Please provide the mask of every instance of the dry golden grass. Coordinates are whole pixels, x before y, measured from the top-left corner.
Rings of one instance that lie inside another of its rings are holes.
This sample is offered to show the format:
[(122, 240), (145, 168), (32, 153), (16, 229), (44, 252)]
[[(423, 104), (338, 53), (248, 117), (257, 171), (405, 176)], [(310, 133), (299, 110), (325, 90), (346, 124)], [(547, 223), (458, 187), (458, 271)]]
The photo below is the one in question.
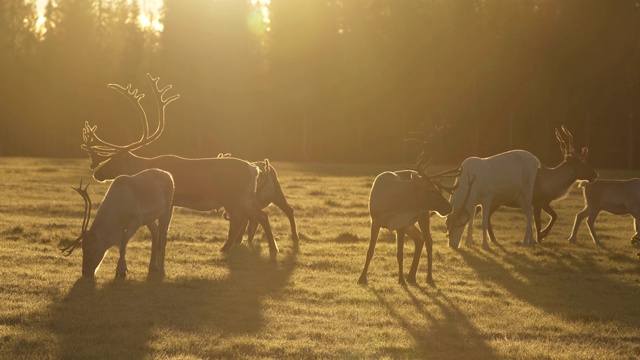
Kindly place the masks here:
[[(0, 159), (0, 358), (35, 359), (111, 358), (118, 359), (285, 358), (431, 358), (435, 359), (550, 358), (630, 359), (640, 357), (640, 261), (629, 241), (633, 231), (632, 218), (602, 214), (596, 225), (607, 248), (594, 246), (583, 223), (577, 245), (566, 243), (575, 213), (582, 208), (581, 194), (574, 188), (569, 197), (555, 204), (560, 216), (555, 229), (543, 245), (531, 250), (520, 246), (524, 230), (524, 217), (516, 210), (500, 210), (492, 220), (500, 245), (493, 245), (491, 251), (482, 250), (479, 227), (473, 247), (455, 251), (446, 246), (442, 219), (433, 218), (435, 288), (425, 284), (426, 260), (421, 262), (417, 287), (397, 285), (394, 236), (383, 230), (369, 274), (368, 286), (357, 285), (368, 243), (367, 193), (375, 175), (388, 167), (314, 164), (276, 164), (287, 198), (295, 208), (302, 239), (297, 246), (290, 241), (288, 219), (275, 207), (267, 209), (281, 250), (276, 263), (269, 261), (268, 248), (259, 231), (257, 244), (236, 246), (227, 256), (219, 252), (227, 230), (227, 223), (215, 215), (177, 209), (170, 231), (166, 262), (167, 276), (163, 281), (146, 280), (150, 243), (148, 230), (141, 228), (128, 247), (129, 277), (123, 281), (114, 281), (117, 251), (110, 251), (94, 281), (80, 278), (81, 253), (63, 258), (56, 246), (77, 236), (83, 211), (82, 199), (69, 187), (89, 178), (88, 160)], [(88, 189), (98, 205), (107, 185), (94, 182)], [(625, 177), (638, 174), (603, 172), (603, 176)], [(411, 256), (414, 247), (408, 245), (405, 256)]]

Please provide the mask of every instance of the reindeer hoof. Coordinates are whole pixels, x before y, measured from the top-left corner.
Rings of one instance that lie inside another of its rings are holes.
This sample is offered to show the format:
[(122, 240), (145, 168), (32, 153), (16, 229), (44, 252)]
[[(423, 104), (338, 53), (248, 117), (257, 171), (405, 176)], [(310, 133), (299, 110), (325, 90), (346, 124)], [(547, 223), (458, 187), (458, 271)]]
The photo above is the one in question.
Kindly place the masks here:
[(416, 285), (417, 283), (417, 282), (416, 278), (417, 277), (409, 275), (411, 276), (408, 276), (406, 280), (407, 282), (408, 283), (412, 285)]
[(358, 283), (362, 285), (366, 285), (368, 282), (366, 277), (362, 276), (361, 276), (358, 281)]
[(574, 244), (572, 243), (576, 243), (576, 238), (568, 238), (567, 240), (568, 242)]
[(435, 283), (432, 277), (430, 276), (428, 276), (426, 280), (426, 282), (428, 285), (433, 286), (435, 287)]
[(118, 274), (117, 272), (115, 278), (118, 279), (125, 279), (127, 274), (126, 272), (122, 273), (124, 272), (119, 272)]

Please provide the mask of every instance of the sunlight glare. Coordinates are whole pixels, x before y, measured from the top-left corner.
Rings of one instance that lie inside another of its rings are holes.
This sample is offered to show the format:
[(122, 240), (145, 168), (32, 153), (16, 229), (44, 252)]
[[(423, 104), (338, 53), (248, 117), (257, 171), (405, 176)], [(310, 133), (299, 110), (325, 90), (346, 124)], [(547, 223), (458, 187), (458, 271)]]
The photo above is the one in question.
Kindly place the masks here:
[(147, 14), (140, 14), (140, 15), (138, 19), (139, 22), (141, 27), (146, 28), (144, 29), (150, 28), (158, 32), (162, 32), (164, 28), (164, 25), (157, 19), (152, 17)]
[(247, 17), (247, 25), (252, 32), (257, 35), (262, 35), (266, 32), (270, 31), (269, 25), (271, 21), (270, 20), (269, 6), (271, 2), (270, 0), (251, 0), (251, 4), (256, 9)]
[(46, 19), (43, 15), (39, 15), (36, 22), (36, 29), (41, 29), (43, 27), (46, 20)]

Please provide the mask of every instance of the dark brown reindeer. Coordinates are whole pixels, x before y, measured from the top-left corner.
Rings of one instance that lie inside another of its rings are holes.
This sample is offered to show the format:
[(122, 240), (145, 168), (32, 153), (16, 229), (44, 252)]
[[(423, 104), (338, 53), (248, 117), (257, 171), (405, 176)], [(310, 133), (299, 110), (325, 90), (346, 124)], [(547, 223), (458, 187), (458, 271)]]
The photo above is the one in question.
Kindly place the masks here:
[[(289, 205), (283, 192), (277, 174), (276, 170), (268, 160), (251, 163), (260, 169), (260, 174), (257, 181), (256, 196), (259, 206), (263, 209), (273, 204), (282, 210), (289, 220), (291, 229), (291, 236), (294, 241), (299, 241), (299, 236), (297, 230), (297, 225), (294, 216), (294, 209)], [(256, 232), (258, 224), (256, 221), (250, 221), (244, 218), (244, 224), (241, 228), (247, 230), (248, 234), (248, 243), (252, 242)], [(243, 230), (236, 240), (236, 243), (240, 243), (245, 230)], [(217, 157), (230, 157), (230, 153), (221, 153)], [(229, 216), (225, 213), (224, 218), (229, 220)]]
[[(551, 206), (551, 202), (561, 198), (566, 195), (571, 186), (578, 180), (585, 180), (591, 182), (598, 178), (598, 173), (585, 163), (588, 150), (587, 146), (581, 149), (581, 153), (577, 153), (573, 145), (573, 136), (565, 126), (561, 126), (562, 133), (556, 127), (555, 134), (559, 143), (561, 152), (563, 156), (563, 161), (555, 167), (551, 168), (542, 165), (538, 170), (534, 186), (532, 201), (534, 218), (536, 227), (537, 237), (537, 242), (541, 242), (550, 232), (557, 219), (557, 214)], [(545, 228), (541, 230), (541, 209), (550, 215), (551, 219)], [(490, 219), (489, 218), (488, 230), (489, 236), (492, 242), (497, 242), (493, 232)], [(498, 209), (500, 205), (490, 207), (490, 214), (492, 214)], [(514, 203), (504, 204), (508, 207), (519, 207)]]
[(260, 209), (255, 194), (258, 176), (260, 171), (256, 166), (246, 161), (232, 157), (216, 158), (185, 158), (174, 155), (163, 155), (151, 158), (137, 156), (132, 152), (148, 145), (160, 137), (165, 126), (165, 109), (168, 104), (179, 98), (179, 94), (164, 98), (171, 85), (160, 89), (158, 83), (159, 79), (147, 74), (152, 88), (158, 109), (158, 126), (153, 133), (149, 135), (149, 126), (146, 113), (140, 102), (144, 95), (138, 93), (137, 89), (132, 89), (131, 84), (126, 87), (110, 83), (108, 87), (117, 90), (129, 100), (138, 111), (142, 123), (143, 133), (141, 139), (128, 145), (116, 145), (100, 139), (96, 132), (96, 126), (90, 126), (86, 121), (83, 133), (84, 143), (82, 147), (89, 155), (92, 161), (91, 168), (96, 170), (93, 176), (98, 181), (110, 180), (124, 174), (132, 175), (148, 168), (159, 168), (172, 174), (175, 184), (175, 191), (172, 205), (203, 211), (208, 211), (224, 207), (231, 218), (227, 240), (221, 251), (229, 251), (242, 228), (242, 219), (250, 219), (260, 224), (265, 232), (272, 257), (277, 253), (278, 248), (271, 229), (267, 215)]
[[(404, 238), (407, 233), (415, 243), (415, 252), (407, 280), (410, 284), (416, 282), (416, 274), (422, 249), (426, 241), (427, 261), (427, 283), (433, 284), (432, 269), (432, 239), (430, 231), (430, 212), (435, 211), (444, 217), (452, 211), (451, 205), (442, 194), (442, 190), (450, 192), (455, 188), (445, 186), (440, 183), (443, 177), (455, 177), (459, 175), (459, 169), (453, 169), (431, 176), (427, 174), (425, 170), (431, 160), (425, 162), (426, 155), (423, 151), (416, 164), (415, 171), (408, 170), (393, 172), (383, 172), (376, 177), (372, 186), (369, 199), (369, 209), (371, 217), (371, 237), (364, 267), (358, 282), (362, 284), (367, 284), (367, 274), (370, 263), (373, 256), (380, 228), (385, 228), (396, 231), (397, 244), (398, 282), (402, 285), (406, 284), (403, 272)], [(416, 221), (420, 227), (420, 231), (416, 226)]]

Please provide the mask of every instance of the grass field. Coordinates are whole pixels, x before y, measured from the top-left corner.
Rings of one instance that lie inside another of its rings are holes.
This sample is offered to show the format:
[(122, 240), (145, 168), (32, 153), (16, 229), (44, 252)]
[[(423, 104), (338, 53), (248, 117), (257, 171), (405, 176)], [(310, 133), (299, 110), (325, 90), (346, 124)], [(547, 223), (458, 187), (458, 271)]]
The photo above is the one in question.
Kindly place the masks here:
[[(81, 279), (81, 251), (64, 258), (57, 249), (59, 244), (76, 238), (82, 223), (83, 201), (70, 187), (92, 178), (87, 159), (69, 160), (0, 158), (0, 359), (96, 359), (304, 358), (547, 359), (640, 359), (640, 260), (629, 240), (633, 233), (632, 218), (601, 214), (596, 224), (606, 248), (595, 247), (583, 223), (576, 244), (566, 242), (575, 215), (583, 206), (581, 193), (575, 186), (567, 198), (554, 204), (560, 218), (546, 242), (533, 249), (520, 247), (525, 225), (521, 212), (504, 209), (497, 212), (492, 221), (501, 246), (493, 245), (491, 251), (482, 250), (480, 227), (476, 227), (475, 246), (454, 250), (447, 247), (443, 219), (433, 218), (435, 288), (426, 284), (426, 255), (421, 261), (417, 286), (403, 287), (397, 284), (394, 235), (383, 229), (365, 287), (357, 284), (368, 244), (369, 222), (366, 199), (375, 174), (392, 166), (365, 166), (275, 163), (285, 193), (295, 210), (302, 240), (296, 245), (290, 240), (288, 219), (275, 206), (267, 209), (280, 249), (276, 263), (269, 261), (268, 247), (259, 230), (257, 242), (235, 246), (227, 256), (219, 253), (229, 224), (218, 215), (176, 209), (169, 235), (166, 263), (167, 276), (161, 281), (146, 280), (151, 236), (143, 227), (129, 244), (127, 257), (130, 273), (125, 281), (114, 281), (117, 251), (110, 250), (94, 281)], [(88, 191), (97, 206), (108, 185), (93, 182)], [(601, 171), (601, 177), (630, 177), (640, 173)], [(406, 257), (412, 256), (412, 243), (405, 247)]]

